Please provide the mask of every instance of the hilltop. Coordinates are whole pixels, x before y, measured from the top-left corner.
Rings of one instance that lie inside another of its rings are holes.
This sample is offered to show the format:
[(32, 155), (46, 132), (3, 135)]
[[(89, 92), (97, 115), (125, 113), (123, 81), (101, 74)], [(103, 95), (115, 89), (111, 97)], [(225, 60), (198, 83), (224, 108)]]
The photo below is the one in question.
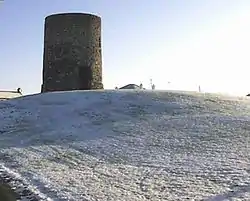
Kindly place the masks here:
[(173, 201), (182, 200), (198, 200), (221, 201), (227, 198), (238, 198), (242, 200), (250, 200), (250, 157), (249, 153), (250, 131), (250, 101), (246, 97), (242, 98), (219, 95), (185, 92), (153, 91), (141, 90), (101, 91), (79, 91), (46, 93), (22, 97), (0, 102), (0, 178), (4, 178), (14, 187), (28, 189), (31, 195), (22, 195), (30, 198), (34, 196), (38, 200), (84, 200), (88, 201), (99, 200), (106, 201), (127, 200), (139, 201), (148, 200), (152, 201), (165, 200)]

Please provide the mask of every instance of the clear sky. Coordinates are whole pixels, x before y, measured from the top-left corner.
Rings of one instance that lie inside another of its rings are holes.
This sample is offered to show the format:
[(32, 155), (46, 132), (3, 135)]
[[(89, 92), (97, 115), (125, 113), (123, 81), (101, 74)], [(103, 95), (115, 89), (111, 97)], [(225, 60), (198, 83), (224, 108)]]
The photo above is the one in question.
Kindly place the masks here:
[(212, 92), (221, 92), (242, 94), (250, 92), (250, 0), (156, 0), (152, 1), (142, 0), (10, 0), (4, 0), (0, 5), (0, 89), (15, 89), (20, 86), (26, 94), (40, 92), (42, 72), (43, 42), (44, 32), (44, 18), (48, 15), (61, 12), (87, 12), (102, 16), (103, 77), (104, 87), (110, 89), (130, 83), (142, 84), (148, 89), (151, 77), (157, 89), (169, 89), (198, 90), (199, 84), (202, 90)]

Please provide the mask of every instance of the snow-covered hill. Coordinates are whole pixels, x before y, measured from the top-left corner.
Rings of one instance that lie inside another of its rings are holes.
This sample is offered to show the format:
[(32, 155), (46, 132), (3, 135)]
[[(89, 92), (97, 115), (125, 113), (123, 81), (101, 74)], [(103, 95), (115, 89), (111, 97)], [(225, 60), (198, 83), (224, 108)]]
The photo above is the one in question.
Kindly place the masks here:
[[(167, 200), (171, 201), (196, 200), (218, 201), (227, 200), (227, 196), (235, 200), (250, 200), (250, 99), (218, 96), (209, 94), (157, 91), (125, 91), (83, 91), (46, 93), (0, 102), (0, 179), (5, 180), (24, 196), (31, 193), (30, 199), (36, 197), (34, 200), (51, 200), (122, 201)], [(21, 192), (22, 186), (26, 189), (26, 193)]]

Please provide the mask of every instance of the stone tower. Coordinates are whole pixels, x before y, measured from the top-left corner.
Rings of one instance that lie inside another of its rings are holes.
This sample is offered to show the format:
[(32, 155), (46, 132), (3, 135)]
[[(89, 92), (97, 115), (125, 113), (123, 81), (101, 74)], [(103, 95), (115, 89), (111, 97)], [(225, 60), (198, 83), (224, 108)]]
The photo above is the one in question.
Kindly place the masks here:
[(74, 13), (64, 13), (60, 14), (56, 14), (45, 17), (44, 42), (43, 67), (43, 75), (42, 92), (73, 90), (80, 90), (103, 89), (102, 80), (102, 61), (101, 38), (101, 18), (92, 14)]

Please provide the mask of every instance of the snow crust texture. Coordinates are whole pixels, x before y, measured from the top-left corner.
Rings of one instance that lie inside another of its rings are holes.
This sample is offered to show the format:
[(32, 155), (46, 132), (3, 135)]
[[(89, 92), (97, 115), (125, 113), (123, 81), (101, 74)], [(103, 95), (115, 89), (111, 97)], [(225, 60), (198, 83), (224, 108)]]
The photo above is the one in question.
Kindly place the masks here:
[[(9, 177), (9, 182), (16, 190), (22, 185), (36, 196), (36, 200), (75, 201), (158, 201), (162, 200), (177, 201), (191, 200), (218, 201), (237, 201), (250, 200), (250, 100), (246, 98), (230, 97), (219, 95), (179, 92), (157, 91), (93, 91), (55, 92), (23, 97), (6, 101), (0, 102), (0, 178)], [(33, 199), (24, 195), (22, 199), (31, 200)]]

